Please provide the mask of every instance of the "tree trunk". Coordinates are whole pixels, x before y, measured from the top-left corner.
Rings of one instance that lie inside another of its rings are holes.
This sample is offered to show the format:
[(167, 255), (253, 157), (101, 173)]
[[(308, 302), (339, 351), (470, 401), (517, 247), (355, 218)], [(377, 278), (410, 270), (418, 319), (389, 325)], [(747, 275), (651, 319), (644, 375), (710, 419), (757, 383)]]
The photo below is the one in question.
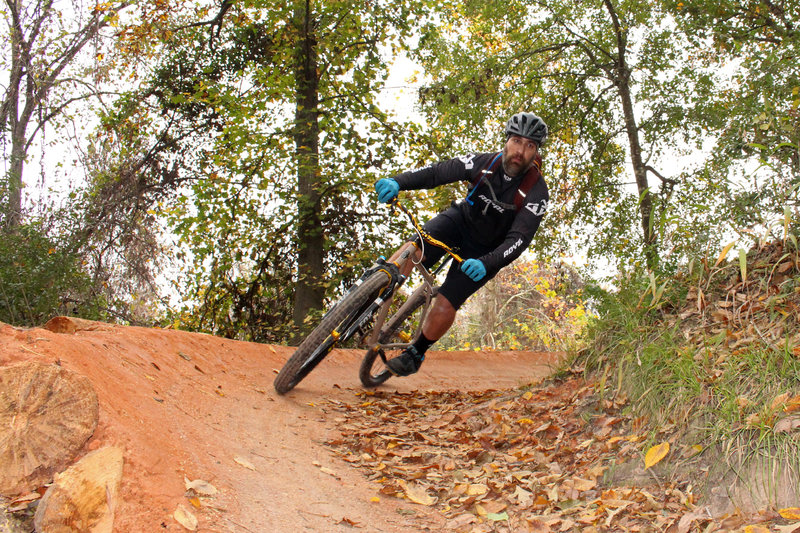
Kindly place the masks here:
[(626, 61), (626, 49), (627, 41), (625, 31), (620, 25), (615, 9), (610, 0), (603, 1), (612, 19), (616, 36), (617, 46), (617, 56), (612, 76), (619, 93), (623, 109), (625, 128), (629, 142), (632, 165), (640, 200), (639, 205), (644, 242), (644, 253), (648, 268), (655, 270), (659, 261), (656, 236), (651, 220), (652, 212), (652, 197), (648, 183), (646, 166), (643, 161), (638, 127), (636, 122), (630, 85), (630, 78), (631, 72)]
[(297, 198), (298, 216), (297, 239), (298, 254), (297, 259), (298, 270), (293, 315), (293, 321), (301, 333), (307, 329), (304, 320), (310, 311), (322, 307), (325, 293), (323, 284), (324, 268), (324, 238), (320, 212), (321, 208), (319, 154), (319, 129), (317, 53), (314, 22), (310, 12), (309, 0), (300, 0), (295, 9), (295, 27), (299, 36), (295, 67), (296, 100), (295, 131), (298, 194)]
[(27, 128), (27, 122), (19, 117), (19, 105), (20, 91), (25, 71), (23, 58), (27, 51), (24, 46), (24, 38), (18, 27), (12, 24), (10, 28), (11, 62), (8, 87), (2, 108), (2, 122), (0, 126), (11, 136), (11, 151), (6, 177), (7, 203), (5, 207), (3, 220), (5, 228), (11, 231), (18, 227), (22, 220), (22, 178), (25, 156), (25, 132)]
[(61, 471), (73, 461), (97, 426), (99, 413), (98, 398), (89, 378), (53, 364), (30, 361), (0, 368), (0, 439), (0, 495), (11, 496), (28, 492), (52, 480), (54, 474)]
[[(24, 165), (30, 145), (43, 126), (66, 112), (67, 106), (63, 103), (53, 108), (49, 106), (48, 98), (62, 73), (73, 61), (86, 44), (91, 42), (100, 30), (116, 18), (115, 14), (129, 5), (129, 0), (125, 0), (112, 6), (108, 3), (93, 13), (85, 24), (74, 31), (64, 33), (62, 38), (45, 45), (52, 37), (52, 33), (61, 31), (47, 25), (56, 16), (60, 16), (62, 6), (56, 7), (53, 1), (33, 2), (28, 6), (21, 0), (7, 0), (5, 13), (9, 29), (10, 67), (0, 110), (0, 127), (3, 135), (11, 138), (10, 164), (5, 177), (6, 183), (7, 204), (1, 208), (5, 227), (12, 230), (22, 223), (22, 197)], [(82, 96), (73, 96), (68, 100), (75, 101), (91, 96), (92, 91)], [(72, 9), (76, 14), (82, 6), (73, 5)]]

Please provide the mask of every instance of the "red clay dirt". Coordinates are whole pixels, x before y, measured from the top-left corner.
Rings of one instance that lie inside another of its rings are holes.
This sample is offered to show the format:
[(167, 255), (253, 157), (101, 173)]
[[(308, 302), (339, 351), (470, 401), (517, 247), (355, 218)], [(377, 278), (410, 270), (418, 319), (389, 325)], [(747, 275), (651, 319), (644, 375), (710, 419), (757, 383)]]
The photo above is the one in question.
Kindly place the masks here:
[[(244, 342), (180, 331), (130, 327), (60, 318), (45, 328), (23, 329), (0, 324), (0, 366), (30, 360), (54, 363), (88, 376), (98, 393), (101, 421), (82, 454), (111, 444), (124, 449), (123, 480), (113, 530), (127, 532), (187, 531), (175, 518), (177, 508), (188, 509), (199, 521), (197, 532), (329, 532), (346, 531), (395, 532), (441, 530), (445, 520), (432, 509), (377, 493), (378, 487), (335, 456), (323, 444), (337, 435), (337, 412), (328, 408), (328, 399), (359, 405), (363, 390), (357, 376), (362, 351), (336, 350), (290, 394), (277, 396), (271, 382), (293, 348)], [(511, 389), (541, 380), (553, 370), (560, 354), (525, 352), (431, 352), (418, 375), (388, 380), (382, 391)], [(200, 496), (186, 489), (186, 479), (207, 481), (219, 491), (214, 496)]]

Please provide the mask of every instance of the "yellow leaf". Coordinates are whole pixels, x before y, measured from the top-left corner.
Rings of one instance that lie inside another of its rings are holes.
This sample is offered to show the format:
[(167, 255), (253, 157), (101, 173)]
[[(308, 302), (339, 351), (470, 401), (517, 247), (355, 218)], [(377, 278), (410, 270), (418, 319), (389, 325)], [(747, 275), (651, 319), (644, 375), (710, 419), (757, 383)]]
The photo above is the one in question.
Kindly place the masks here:
[(747, 533), (768, 533), (771, 531), (767, 528), (759, 525), (749, 525), (745, 527), (744, 532)]
[(180, 524), (185, 528), (191, 531), (196, 531), (198, 526), (198, 520), (192, 512), (187, 508), (181, 504), (178, 507), (173, 514), (173, 518)]
[(645, 469), (649, 468), (653, 466), (659, 462), (668, 454), (670, 447), (669, 442), (664, 442), (660, 444), (652, 447), (646, 452), (645, 458)]
[(532, 424), (534, 423), (533, 420), (532, 420), (528, 418), (520, 418), (517, 422), (520, 424)]
[(374, 496), (369, 500), (374, 503), (379, 503), (381, 501), (379, 497), (375, 496)]
[(533, 393), (530, 391), (528, 391), (524, 394), (523, 394), (522, 398), (526, 400), (530, 400), (533, 396)]
[(483, 484), (470, 484), (467, 490), (467, 495), (472, 496), (476, 496), (486, 494), (488, 491), (488, 487)]
[(723, 249), (714, 266), (717, 266), (724, 260), (728, 253), (735, 244), (735, 241), (734, 241), (725, 246)]
[(800, 520), (800, 508), (794, 507), (790, 508), (787, 508), (779, 510), (780, 516), (786, 519), (795, 520)]
[(436, 501), (436, 499), (427, 493), (425, 488), (417, 484), (403, 482), (402, 484), (406, 497), (411, 501), (418, 504), (429, 506), (433, 505)]

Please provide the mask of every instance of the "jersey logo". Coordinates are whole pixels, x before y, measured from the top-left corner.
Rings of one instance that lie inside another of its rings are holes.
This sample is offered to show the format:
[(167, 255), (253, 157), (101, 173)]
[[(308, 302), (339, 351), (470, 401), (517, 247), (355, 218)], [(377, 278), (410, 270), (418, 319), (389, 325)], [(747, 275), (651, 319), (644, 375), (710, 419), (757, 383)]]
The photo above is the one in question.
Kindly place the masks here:
[(548, 200), (542, 200), (537, 203), (529, 203), (524, 207), (537, 216), (543, 216), (547, 210), (548, 206)]
[(522, 239), (518, 239), (509, 249), (504, 252), (503, 257), (507, 257), (513, 253), (519, 247), (523, 244), (523, 243)]
[(465, 167), (465, 169), (472, 169), (474, 166), (474, 162), (473, 160), (475, 156), (475, 154), (470, 154), (458, 157), (459, 160), (464, 163)]

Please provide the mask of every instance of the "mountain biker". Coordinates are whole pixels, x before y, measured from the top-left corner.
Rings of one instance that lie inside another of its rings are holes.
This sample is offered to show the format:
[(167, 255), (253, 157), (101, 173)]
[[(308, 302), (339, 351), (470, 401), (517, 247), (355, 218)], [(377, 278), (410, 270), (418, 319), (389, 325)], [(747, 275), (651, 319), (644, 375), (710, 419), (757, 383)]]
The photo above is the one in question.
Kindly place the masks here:
[[(424, 225), (424, 230), (436, 239), (458, 250), (464, 260), (460, 265), (452, 264), (425, 321), (420, 337), (397, 357), (390, 359), (386, 365), (395, 376), (407, 376), (418, 371), (430, 346), (442, 337), (452, 325), (457, 311), (471, 295), (522, 254), (532, 240), (547, 209), (549, 198), (547, 186), (540, 173), (541, 161), (538, 149), (547, 136), (548, 128), (541, 118), (532, 113), (522, 112), (509, 117), (505, 129), (506, 141), (502, 152), (471, 154), (380, 180), (374, 185), (380, 202), (389, 203), (403, 190), (427, 189), (464, 180), (471, 184), (466, 198), (455, 202)], [(429, 268), (442, 257), (444, 250), (429, 245), (418, 252), (423, 255), (423, 264)]]

